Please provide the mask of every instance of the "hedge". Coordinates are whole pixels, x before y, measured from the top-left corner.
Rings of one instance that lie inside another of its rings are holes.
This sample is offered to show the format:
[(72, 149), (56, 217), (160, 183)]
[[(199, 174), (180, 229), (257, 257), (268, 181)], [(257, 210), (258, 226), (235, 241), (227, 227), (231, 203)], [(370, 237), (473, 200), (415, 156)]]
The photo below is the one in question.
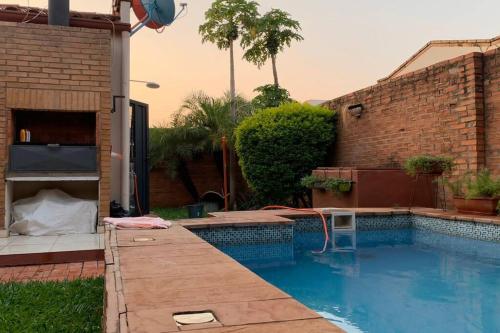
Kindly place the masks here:
[(329, 148), (334, 141), (335, 129), (335, 112), (322, 107), (296, 103), (288, 103), (279, 107), (266, 109), (258, 112), (241, 123), (236, 130), (236, 148), (243, 174), (251, 188), (255, 191), (262, 202), (267, 203), (286, 203), (290, 198), (300, 196), (305, 193), (305, 187), (301, 185), (301, 179), (317, 167), (325, 164)]

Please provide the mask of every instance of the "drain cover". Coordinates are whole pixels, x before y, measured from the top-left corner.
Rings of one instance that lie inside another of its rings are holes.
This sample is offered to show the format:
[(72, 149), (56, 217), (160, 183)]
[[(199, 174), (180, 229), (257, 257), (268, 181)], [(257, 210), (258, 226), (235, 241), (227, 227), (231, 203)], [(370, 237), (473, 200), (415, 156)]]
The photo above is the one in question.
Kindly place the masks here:
[(200, 324), (213, 323), (217, 321), (213, 313), (209, 311), (202, 311), (204, 312), (187, 313), (173, 314), (173, 318), (176, 322), (178, 326), (182, 326)]
[(154, 238), (150, 237), (134, 237), (134, 242), (150, 242), (155, 240)]

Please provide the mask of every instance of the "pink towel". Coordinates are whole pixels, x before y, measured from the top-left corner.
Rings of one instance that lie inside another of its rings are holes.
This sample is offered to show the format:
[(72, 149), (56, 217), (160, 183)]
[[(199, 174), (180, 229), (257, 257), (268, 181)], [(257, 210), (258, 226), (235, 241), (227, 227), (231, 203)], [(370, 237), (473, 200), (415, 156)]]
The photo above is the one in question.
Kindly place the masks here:
[(112, 218), (108, 217), (104, 218), (104, 223), (114, 225), (118, 229), (167, 229), (173, 224), (170, 222), (158, 217), (144, 217), (134, 217), (116, 218)]

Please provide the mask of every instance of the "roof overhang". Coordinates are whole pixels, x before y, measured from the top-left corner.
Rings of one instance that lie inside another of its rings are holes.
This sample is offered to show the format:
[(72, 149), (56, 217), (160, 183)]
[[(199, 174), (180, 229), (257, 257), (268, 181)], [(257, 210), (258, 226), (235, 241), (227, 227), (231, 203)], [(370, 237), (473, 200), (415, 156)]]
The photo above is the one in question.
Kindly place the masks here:
[[(102, 29), (117, 32), (130, 31), (130, 24), (121, 22), (119, 16), (95, 13), (70, 11), (70, 21), (69, 25), (72, 27), (79, 27), (93, 29)], [(30, 7), (26, 7), (15, 5), (0, 5), (0, 21), (23, 23), (44, 24), (48, 24), (48, 13), (46, 9)]]

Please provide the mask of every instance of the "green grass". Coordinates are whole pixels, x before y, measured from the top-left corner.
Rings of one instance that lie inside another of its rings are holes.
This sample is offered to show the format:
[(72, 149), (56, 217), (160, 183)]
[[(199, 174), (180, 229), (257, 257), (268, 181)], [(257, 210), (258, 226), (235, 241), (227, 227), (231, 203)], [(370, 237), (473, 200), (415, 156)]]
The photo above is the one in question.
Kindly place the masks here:
[(188, 212), (187, 208), (153, 208), (153, 213), (166, 220), (170, 220), (187, 219), (188, 217)]
[(0, 332), (40, 332), (44, 333), (61, 332), (101, 332), (101, 323), (103, 311), (103, 300), (104, 278), (59, 282), (48, 282), (8, 283), (0, 284)]

